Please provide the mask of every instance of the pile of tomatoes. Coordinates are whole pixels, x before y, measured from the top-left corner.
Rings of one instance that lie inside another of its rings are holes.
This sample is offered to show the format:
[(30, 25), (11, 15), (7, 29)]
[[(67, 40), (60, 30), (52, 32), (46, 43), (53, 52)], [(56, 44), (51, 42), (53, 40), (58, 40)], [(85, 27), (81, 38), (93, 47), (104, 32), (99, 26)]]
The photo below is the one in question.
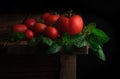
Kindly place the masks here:
[(26, 39), (30, 40), (31, 39), (40, 35), (43, 35), (51, 39), (55, 39), (62, 36), (63, 34), (67, 33), (71, 36), (73, 36), (73, 35), (81, 33), (82, 29), (83, 29), (84, 23), (82, 18), (81, 15), (77, 14), (73, 14), (70, 16), (66, 16), (66, 14), (52, 14), (49, 12), (44, 12), (46, 13), (42, 13), (40, 16), (41, 21), (42, 20), (41, 22), (38, 21), (34, 18), (29, 18), (24, 21), (25, 22), (21, 24), (17, 24), (13, 26), (13, 32), (20, 33), (24, 33), (26, 37)]

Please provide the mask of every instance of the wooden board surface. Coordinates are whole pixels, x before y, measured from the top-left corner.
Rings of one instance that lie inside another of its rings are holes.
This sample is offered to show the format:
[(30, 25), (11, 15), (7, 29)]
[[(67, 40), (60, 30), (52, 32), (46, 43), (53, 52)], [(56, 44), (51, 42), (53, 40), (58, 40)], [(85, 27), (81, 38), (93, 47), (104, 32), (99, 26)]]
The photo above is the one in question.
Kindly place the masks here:
[(10, 78), (15, 79), (59, 79), (59, 70), (60, 72), (59, 68), (60, 70), (59, 57), (55, 55), (50, 56), (48, 55), (46, 56), (0, 56), (0, 79), (12, 79)]

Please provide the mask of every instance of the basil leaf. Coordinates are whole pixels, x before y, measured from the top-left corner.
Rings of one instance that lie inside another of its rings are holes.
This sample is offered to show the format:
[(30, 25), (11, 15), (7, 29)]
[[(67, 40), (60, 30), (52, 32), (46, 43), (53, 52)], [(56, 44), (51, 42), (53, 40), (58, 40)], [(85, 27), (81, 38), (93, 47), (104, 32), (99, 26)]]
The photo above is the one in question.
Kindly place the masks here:
[(95, 39), (102, 43), (104, 43), (108, 42), (110, 38), (109, 37), (106, 33), (101, 30), (96, 28), (95, 30), (94, 28), (92, 33), (97, 37)]
[(47, 54), (53, 54), (57, 53), (61, 50), (61, 46), (57, 44), (53, 44), (53, 45), (49, 47), (47, 52), (49, 53)]
[(87, 41), (85, 39), (84, 35), (80, 34), (77, 34), (72, 37), (72, 41), (75, 46), (79, 48), (84, 46), (88, 45)]
[(69, 34), (67, 33), (65, 33), (61, 38), (61, 42), (64, 47), (64, 45), (67, 46), (72, 45), (72, 42)]
[(88, 25), (84, 27), (82, 33), (85, 35), (90, 35), (92, 32), (95, 27), (96, 29), (96, 24), (94, 23), (89, 23)]
[(41, 43), (45, 44), (49, 46), (50, 46), (54, 43), (53, 42), (50, 38), (42, 36), (39, 37)]
[(64, 51), (69, 54), (72, 54), (72, 47), (73, 43), (71, 39), (72, 39), (68, 33), (66, 33), (61, 37), (61, 41), (63, 48)]
[(26, 38), (25, 34), (23, 33), (19, 33), (13, 32), (11, 39), (12, 41), (16, 41), (25, 40)]
[(90, 35), (86, 37), (86, 39), (90, 45), (94, 46), (92, 47), (97, 47), (98, 44), (102, 46), (102, 44), (98, 37), (96, 35), (92, 34), (90, 34)]
[(36, 39), (34, 38), (32, 39), (28, 42), (28, 44), (31, 48), (32, 47), (36, 45)]
[(71, 42), (70, 37), (71, 36), (67, 33), (66, 33), (61, 37), (61, 41), (62, 45), (66, 45), (67, 43)]
[(101, 46), (100, 45), (96, 45), (98, 46), (94, 48), (90, 48), (94, 51), (95, 51), (95, 55), (100, 59), (104, 61), (106, 60), (105, 55)]

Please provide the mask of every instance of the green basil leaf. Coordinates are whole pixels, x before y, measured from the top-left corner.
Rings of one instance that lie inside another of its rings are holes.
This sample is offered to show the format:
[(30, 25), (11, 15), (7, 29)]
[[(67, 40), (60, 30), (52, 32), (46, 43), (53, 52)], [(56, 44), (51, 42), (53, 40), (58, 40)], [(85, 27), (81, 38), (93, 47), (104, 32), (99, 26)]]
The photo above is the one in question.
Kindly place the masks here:
[(95, 55), (100, 59), (104, 61), (106, 60), (105, 55), (101, 46), (99, 45), (96, 46), (98, 47), (91, 48), (94, 52), (95, 50)]
[(53, 42), (50, 38), (42, 36), (39, 37), (40, 41), (41, 43), (42, 41), (42, 43), (47, 45), (50, 46), (54, 43)]
[(93, 34), (90, 34), (90, 35), (86, 37), (87, 42), (91, 45), (93, 46), (91, 47), (97, 47), (98, 44), (102, 46), (102, 44), (98, 37)]
[(79, 48), (84, 46), (88, 45), (87, 41), (85, 39), (84, 35), (80, 34), (77, 34), (72, 37), (72, 41), (75, 46)]
[(19, 33), (13, 32), (11, 40), (14, 41), (18, 41), (27, 39), (26, 38), (26, 37), (24, 33)]
[(83, 47), (89, 45), (89, 43), (85, 40), (83, 40), (80, 45), (79, 47)]
[(34, 38), (32, 39), (28, 42), (28, 44), (31, 48), (32, 47), (36, 45), (36, 39)]
[(57, 53), (61, 50), (61, 46), (57, 44), (53, 44), (53, 45), (49, 47), (47, 52), (49, 53), (47, 54), (53, 54)]
[(96, 28), (95, 30), (94, 28), (92, 34), (93, 32), (94, 36), (96, 36), (96, 38), (95, 39), (102, 43), (104, 43), (108, 42), (110, 38), (109, 37), (106, 33), (101, 30)]
[(67, 33), (66, 33), (61, 37), (61, 41), (62, 45), (68, 46), (73, 44), (72, 43), (72, 42), (69, 34)]
[(84, 36), (81, 34), (75, 34), (77, 35), (73, 35), (71, 39), (73, 43), (74, 42), (79, 41), (79, 40), (83, 40)]
[(96, 24), (94, 23), (89, 23), (88, 25), (84, 27), (82, 33), (85, 35), (90, 35), (92, 32), (95, 27), (96, 29)]

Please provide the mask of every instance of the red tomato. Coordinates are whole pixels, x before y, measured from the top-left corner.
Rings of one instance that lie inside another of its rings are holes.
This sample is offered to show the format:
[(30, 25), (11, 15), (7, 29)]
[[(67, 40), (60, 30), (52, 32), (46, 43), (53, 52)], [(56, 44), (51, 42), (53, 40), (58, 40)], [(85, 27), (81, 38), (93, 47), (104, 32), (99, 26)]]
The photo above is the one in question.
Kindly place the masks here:
[(45, 20), (45, 24), (49, 26), (50, 25), (54, 25), (59, 18), (61, 16), (57, 14), (56, 15), (52, 15), (48, 16)]
[(42, 14), (41, 18), (44, 20), (46, 20), (47, 17), (51, 15), (49, 12), (45, 12), (47, 13)]
[(13, 31), (15, 32), (22, 33), (26, 31), (27, 30), (27, 26), (23, 24), (18, 24), (13, 26)]
[(69, 26), (69, 18), (65, 17), (66, 16), (61, 16), (57, 22), (56, 23), (58, 27), (59, 32), (61, 35), (67, 32), (68, 32)]
[(36, 23), (37, 21), (33, 18), (29, 18), (25, 21), (25, 25), (29, 28), (32, 28)]
[(25, 34), (27, 39), (31, 39), (34, 38), (34, 34), (33, 31), (28, 29), (29, 30), (26, 30)]
[(74, 15), (70, 18), (69, 23), (70, 21), (70, 26), (69, 31), (70, 35), (78, 34), (82, 31), (84, 23), (83, 24), (83, 20), (81, 16), (77, 15)]
[(41, 23), (36, 23), (33, 30), (34, 30), (34, 31), (37, 35), (43, 32), (44, 32), (47, 27), (45, 24)]
[(62, 34), (63, 34), (67, 32), (72, 36), (73, 35), (78, 34), (82, 31), (84, 23), (83, 24), (83, 20), (81, 16), (79, 15), (75, 15), (75, 13), (72, 17), (68, 18), (64, 16), (61, 16), (59, 20), (57, 21), (58, 29), (61, 35)]
[(59, 34), (58, 35), (58, 31), (55, 27), (49, 26), (48, 26), (45, 31), (45, 35), (52, 39), (53, 39), (57, 38)]

